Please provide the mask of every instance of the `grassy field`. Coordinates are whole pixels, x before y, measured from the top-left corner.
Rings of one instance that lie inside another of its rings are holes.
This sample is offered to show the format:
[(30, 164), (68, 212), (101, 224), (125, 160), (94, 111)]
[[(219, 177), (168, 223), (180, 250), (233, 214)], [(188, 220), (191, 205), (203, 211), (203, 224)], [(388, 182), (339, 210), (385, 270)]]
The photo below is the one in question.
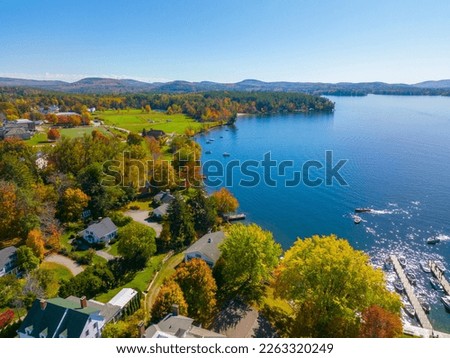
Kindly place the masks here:
[(108, 133), (103, 127), (92, 127), (87, 127), (66, 128), (60, 130), (61, 136), (64, 136), (70, 138), (81, 137), (85, 134), (91, 135), (89, 134), (91, 134), (93, 130), (97, 130), (105, 134), (109, 134)]
[(40, 269), (51, 271), (55, 272), (59, 280), (68, 280), (73, 276), (69, 269), (64, 266), (57, 263), (51, 262), (43, 262), (40, 267)]
[(183, 114), (168, 115), (162, 112), (153, 111), (149, 113), (144, 113), (139, 109), (131, 109), (129, 110), (122, 110), (120, 111), (110, 110), (102, 112), (96, 112), (94, 117), (101, 119), (105, 124), (122, 128), (138, 133), (142, 132), (143, 128), (148, 130), (152, 128), (162, 130), (168, 133), (174, 132), (182, 135), (187, 127), (192, 127), (197, 130), (202, 129), (202, 124), (197, 122)]
[(156, 273), (160, 267), (163, 259), (167, 255), (162, 254), (153, 257), (150, 259), (145, 269), (137, 273), (133, 279), (129, 282), (120, 287), (116, 288), (96, 297), (96, 300), (106, 303), (112, 298), (123, 288), (131, 288), (136, 289), (141, 291), (145, 291)]

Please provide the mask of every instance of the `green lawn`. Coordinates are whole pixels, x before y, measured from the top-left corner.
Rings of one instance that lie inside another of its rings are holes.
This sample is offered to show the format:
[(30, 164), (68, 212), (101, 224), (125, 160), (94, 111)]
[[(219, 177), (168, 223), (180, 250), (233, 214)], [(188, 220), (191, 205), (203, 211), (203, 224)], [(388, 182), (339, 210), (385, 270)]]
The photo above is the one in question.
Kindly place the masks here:
[(125, 209), (128, 210), (129, 208), (134, 206), (139, 207), (139, 210), (149, 211), (151, 202), (150, 200), (137, 200), (131, 202), (126, 205)]
[(116, 242), (111, 245), (110, 245), (109, 249), (105, 250), (105, 251), (114, 256), (119, 256), (118, 249), (118, 242), (120, 241), (116, 241)]
[(47, 270), (55, 272), (59, 280), (68, 280), (73, 276), (69, 269), (64, 266), (57, 263), (51, 262), (44, 262), (40, 265), (40, 269)]
[(145, 269), (137, 273), (133, 279), (129, 282), (120, 287), (116, 288), (98, 296), (94, 299), (106, 303), (112, 298), (123, 288), (131, 288), (136, 289), (141, 291), (145, 291), (159, 268), (161, 264), (163, 259), (166, 255), (162, 254), (153, 257), (150, 259)]
[(30, 140), (26, 141), (26, 143), (32, 146), (39, 145), (43, 145), (51, 143), (47, 141), (47, 134), (42, 132), (35, 134)]
[(202, 129), (202, 123), (199, 123), (183, 114), (168, 115), (163, 112), (152, 111), (149, 113), (142, 113), (142, 110), (138, 109), (132, 109), (128, 110), (120, 110), (122, 111), (110, 110), (96, 113), (95, 117), (101, 119), (105, 124), (122, 128), (138, 133), (142, 132), (143, 127), (148, 130), (152, 128), (163, 130), (167, 133), (174, 133), (183, 134), (186, 128), (190, 126), (197, 130)]
[(64, 136), (70, 138), (81, 137), (85, 134), (91, 135), (92, 131), (97, 130), (105, 134), (109, 134), (108, 133), (103, 127), (97, 127), (85, 126), (87, 127), (66, 128), (64, 128), (60, 130), (61, 136)]

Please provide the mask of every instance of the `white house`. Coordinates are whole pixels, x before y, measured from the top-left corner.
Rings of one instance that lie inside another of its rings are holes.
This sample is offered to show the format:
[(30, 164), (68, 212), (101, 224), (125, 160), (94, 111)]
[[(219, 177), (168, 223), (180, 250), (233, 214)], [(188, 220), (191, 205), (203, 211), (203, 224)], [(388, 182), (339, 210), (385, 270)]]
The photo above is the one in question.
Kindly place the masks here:
[(87, 242), (92, 243), (100, 243), (102, 242), (108, 244), (113, 238), (117, 237), (118, 229), (116, 225), (112, 221), (110, 218), (106, 217), (100, 221), (90, 225), (84, 230), (80, 234)]
[(221, 255), (219, 247), (225, 237), (224, 231), (219, 231), (217, 232), (209, 233), (205, 235), (191, 245), (185, 252), (185, 261), (188, 261), (192, 259), (197, 258), (204, 260), (210, 267), (214, 266)]
[(18, 272), (17, 263), (17, 251), (16, 247), (12, 246), (0, 250), (0, 277), (1, 277), (7, 274), (15, 274)]

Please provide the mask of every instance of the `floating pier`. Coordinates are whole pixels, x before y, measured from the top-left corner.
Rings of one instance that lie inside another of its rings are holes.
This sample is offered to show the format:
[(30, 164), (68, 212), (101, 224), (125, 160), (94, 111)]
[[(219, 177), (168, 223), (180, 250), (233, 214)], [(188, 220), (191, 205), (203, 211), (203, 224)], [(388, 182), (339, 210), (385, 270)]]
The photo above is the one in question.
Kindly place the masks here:
[(447, 295), (450, 295), (450, 285), (446, 278), (444, 274), (445, 273), (441, 271), (434, 261), (429, 261), (429, 264), (431, 271), (440, 283), (445, 291)]
[(413, 306), (416, 312), (416, 316), (421, 326), (425, 329), (432, 331), (433, 329), (431, 323), (417, 298), (414, 292), (414, 290), (406, 276), (402, 267), (397, 259), (396, 255), (391, 255), (390, 258), (393, 264), (395, 270), (397, 274), (405, 289), (405, 292), (409, 300)]

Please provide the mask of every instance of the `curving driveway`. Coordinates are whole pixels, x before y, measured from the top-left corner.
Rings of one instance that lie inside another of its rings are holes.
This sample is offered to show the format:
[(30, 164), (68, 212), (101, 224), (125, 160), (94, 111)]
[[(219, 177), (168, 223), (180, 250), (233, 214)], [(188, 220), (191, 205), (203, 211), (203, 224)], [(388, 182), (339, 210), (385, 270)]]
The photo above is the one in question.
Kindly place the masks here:
[(48, 256), (44, 259), (44, 262), (51, 262), (59, 264), (64, 266), (69, 269), (74, 276), (75, 276), (84, 271), (84, 268), (78, 264), (74, 261), (64, 256), (57, 254), (53, 254)]
[(129, 210), (125, 212), (124, 211), (124, 215), (131, 217), (134, 221), (136, 221), (153, 228), (154, 229), (156, 233), (156, 237), (159, 237), (161, 233), (162, 229), (162, 225), (159, 223), (152, 220), (151, 219), (148, 214), (150, 214), (148, 210)]

